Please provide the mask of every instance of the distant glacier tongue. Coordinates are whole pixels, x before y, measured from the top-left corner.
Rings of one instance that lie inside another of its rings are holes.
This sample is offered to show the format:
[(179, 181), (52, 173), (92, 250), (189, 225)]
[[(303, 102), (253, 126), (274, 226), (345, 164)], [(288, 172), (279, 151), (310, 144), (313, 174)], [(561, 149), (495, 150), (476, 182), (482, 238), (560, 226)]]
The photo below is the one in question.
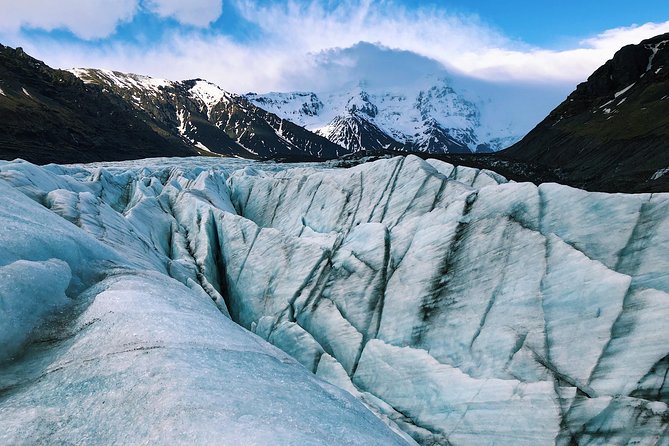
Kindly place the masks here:
[[(591, 193), (554, 184), (512, 183), (495, 173), (410, 156), (382, 160), (348, 169), (333, 169), (326, 165), (281, 165), (201, 158), (158, 159), (100, 165), (38, 167), (22, 162), (0, 162), (0, 245), (0, 315), (11, 324), (1, 326), (0, 371), (0, 442), (148, 443), (235, 442), (239, 444), (404, 444), (445, 445), (669, 445), (669, 331), (664, 329), (669, 313), (669, 194), (632, 195)], [(375, 413), (322, 381), (317, 376), (348, 391)], [(248, 334), (225, 316), (258, 335)], [(259, 338), (287, 352), (292, 359)]]

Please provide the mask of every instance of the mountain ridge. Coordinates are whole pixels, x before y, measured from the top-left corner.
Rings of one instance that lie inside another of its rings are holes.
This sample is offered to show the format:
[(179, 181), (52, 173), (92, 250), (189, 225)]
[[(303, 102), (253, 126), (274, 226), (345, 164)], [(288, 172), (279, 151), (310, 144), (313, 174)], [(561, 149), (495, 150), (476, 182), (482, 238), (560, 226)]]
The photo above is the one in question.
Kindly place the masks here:
[(193, 156), (199, 152), (171, 135), (136, 118), (130, 107), (119, 98), (105, 94), (100, 87), (85, 84), (69, 72), (50, 68), (42, 62), (29, 56), (20, 48), (14, 49), (0, 44), (0, 130), (0, 158), (10, 159), (21, 158), (40, 163), (58, 162), (63, 163), (134, 159), (156, 156)]
[(515, 135), (510, 127), (492, 129), (490, 124), (483, 122), (482, 111), (478, 105), (455, 90), (453, 83), (445, 76), (425, 75), (410, 86), (405, 86), (401, 91), (396, 88), (382, 88), (370, 86), (365, 82), (330, 93), (302, 92), (274, 92), (265, 94), (249, 93), (245, 95), (250, 101), (333, 141), (353, 152), (364, 150), (396, 150), (413, 153), (486, 153), (501, 149), (518, 140), (521, 135)]
[(556, 108), (518, 143), (499, 154), (504, 157), (521, 162), (532, 162), (559, 168), (567, 182), (575, 186), (607, 191), (669, 191), (669, 176), (665, 175), (669, 166), (669, 34), (663, 34), (634, 45), (625, 46), (581, 84)]
[(148, 122), (156, 122), (172, 134), (207, 152), (215, 154), (258, 159), (295, 158), (311, 160), (336, 157), (344, 150), (322, 137), (314, 134), (251, 103), (241, 96), (226, 91), (202, 78), (183, 81), (172, 81), (116, 71), (93, 69), (74, 69), (70, 70), (85, 82), (98, 85), (124, 98)]

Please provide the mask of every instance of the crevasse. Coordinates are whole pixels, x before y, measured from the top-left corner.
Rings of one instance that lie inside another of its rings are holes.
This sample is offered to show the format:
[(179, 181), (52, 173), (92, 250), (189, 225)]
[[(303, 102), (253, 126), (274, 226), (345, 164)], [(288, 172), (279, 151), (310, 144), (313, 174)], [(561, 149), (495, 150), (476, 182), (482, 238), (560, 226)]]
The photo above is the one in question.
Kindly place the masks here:
[[(267, 439), (257, 420), (268, 415), (255, 402), (290, 419), (281, 432), (298, 445), (331, 435), (335, 444), (389, 444), (413, 439), (422, 444), (476, 445), (481, 444), (662, 444), (667, 441), (669, 334), (661, 328), (669, 312), (669, 194), (632, 195), (591, 193), (554, 184), (512, 183), (497, 174), (409, 156), (382, 160), (348, 169), (331, 169), (326, 165), (288, 166), (202, 159), (141, 161), (93, 166), (35, 166), (22, 162), (0, 163), (0, 186), (9, 198), (1, 203), (3, 253), (0, 257), (3, 302), (22, 302), (1, 310), (23, 323), (8, 331), (14, 347), (4, 355), (13, 358), (0, 372), (0, 425), (7, 441), (26, 431), (55, 440), (77, 432), (95, 432), (90, 423), (72, 421), (56, 432), (48, 416), (73, 412), (65, 408), (46, 410), (56, 399), (70, 397), (78, 411), (94, 408), (95, 425), (113, 432), (131, 421), (115, 419), (111, 406), (123, 400), (124, 389), (141, 389), (133, 395), (135, 418), (150, 415), (156, 424), (109, 435), (150, 435), (160, 439), (192, 430), (205, 439), (220, 434), (220, 423), (231, 425), (235, 435)], [(296, 365), (294, 361), (231, 323), (225, 316), (283, 350), (317, 376), (350, 392), (386, 423), (379, 422), (364, 410)], [(201, 417), (228, 406), (216, 427)], [(32, 285), (51, 291), (44, 295), (20, 291)], [(108, 408), (100, 410), (99, 396), (112, 393)], [(175, 427), (175, 407), (181, 407), (184, 426)], [(234, 387), (213, 384), (208, 378), (232, 380)], [(146, 411), (146, 396), (154, 392), (155, 409)], [(347, 438), (335, 435), (350, 428)]]

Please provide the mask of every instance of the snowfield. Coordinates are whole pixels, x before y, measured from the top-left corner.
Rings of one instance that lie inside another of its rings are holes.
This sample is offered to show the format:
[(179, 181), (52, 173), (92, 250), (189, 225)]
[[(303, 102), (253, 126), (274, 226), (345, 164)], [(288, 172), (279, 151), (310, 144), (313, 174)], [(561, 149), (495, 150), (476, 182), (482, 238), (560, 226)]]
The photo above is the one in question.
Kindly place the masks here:
[(19, 161), (0, 164), (0, 443), (320, 445), (386, 445), (419, 443), (426, 445), (669, 445), (669, 330), (669, 194), (632, 195), (591, 193), (555, 184), (512, 183), (495, 173), (409, 156), (376, 161), (348, 169), (333, 169), (327, 164), (282, 165), (206, 158), (160, 159), (78, 166), (37, 166)]

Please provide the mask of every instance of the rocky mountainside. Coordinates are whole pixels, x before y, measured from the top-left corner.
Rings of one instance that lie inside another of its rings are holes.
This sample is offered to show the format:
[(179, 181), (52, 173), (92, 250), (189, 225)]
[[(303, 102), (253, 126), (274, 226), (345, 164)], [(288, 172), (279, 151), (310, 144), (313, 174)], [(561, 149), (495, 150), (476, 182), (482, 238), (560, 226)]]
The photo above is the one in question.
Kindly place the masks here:
[(225, 91), (213, 84), (200, 79), (177, 82), (137, 75), (96, 69), (76, 69), (71, 71), (86, 83), (100, 86), (109, 93), (123, 98), (145, 122), (159, 126), (168, 132), (205, 152), (249, 158), (264, 159), (288, 159), (301, 160), (334, 158), (345, 152), (343, 148), (290, 122), (260, 108), (243, 97)]
[(608, 191), (669, 191), (669, 33), (643, 41), (637, 45), (627, 45), (617, 52), (614, 57), (598, 69), (524, 138), (500, 155), (513, 160), (528, 161), (559, 169), (564, 182), (577, 186)]
[[(125, 443), (193, 444), (400, 445), (399, 429), (423, 445), (503, 445), (526, 446), (667, 445), (669, 424), (669, 332), (664, 328), (669, 310), (669, 194), (595, 194), (556, 184), (513, 183), (494, 173), (406, 155), (345, 169), (332, 169), (330, 164), (291, 165), (216, 158), (157, 159), (99, 165), (38, 167), (24, 162), (0, 162), (0, 321), (0, 444)], [(386, 427), (352, 398), (327, 385), (324, 380), (348, 391), (386, 423)], [(292, 359), (272, 348), (265, 340), (284, 350)]]
[(138, 118), (133, 108), (120, 98), (106, 93), (98, 86), (84, 83), (69, 72), (52, 69), (41, 62), (29, 56), (19, 48), (14, 49), (0, 45), (0, 159), (22, 158), (38, 163), (58, 162), (63, 163), (144, 158), (154, 156), (186, 156), (199, 154), (191, 146), (159, 126)]
[(435, 154), (454, 153), (490, 152), (504, 148), (519, 139), (509, 123), (503, 123), (503, 119), (492, 119), (484, 115), (479, 105), (456, 91), (449, 80), (443, 77), (426, 76), (414, 85), (406, 85), (396, 88), (380, 89), (361, 84), (337, 93), (278, 93), (260, 94), (250, 93), (245, 96), (257, 105), (305, 127), (354, 152), (362, 150), (373, 151), (394, 150)]

